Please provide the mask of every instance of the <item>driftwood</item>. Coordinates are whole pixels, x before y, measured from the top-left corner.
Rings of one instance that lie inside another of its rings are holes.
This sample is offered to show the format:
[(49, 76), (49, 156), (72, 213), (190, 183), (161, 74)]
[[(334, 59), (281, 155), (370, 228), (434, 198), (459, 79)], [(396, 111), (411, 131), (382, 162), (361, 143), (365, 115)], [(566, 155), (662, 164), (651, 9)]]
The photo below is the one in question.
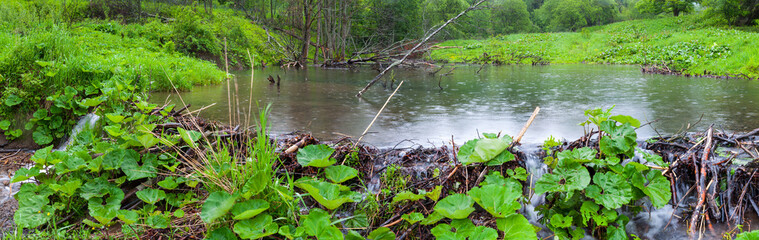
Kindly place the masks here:
[(364, 93), (381, 78), (392, 68), (400, 64), (408, 58), (408, 56), (416, 50), (427, 41), (448, 25), (471, 10), (475, 9), (481, 4), (487, 0), (480, 0), (474, 4), (457, 15), (447, 21), (426, 37), (408, 52), (399, 60), (394, 62), (386, 68), (371, 81), (361, 90), (360, 90), (356, 96), (359, 97)]

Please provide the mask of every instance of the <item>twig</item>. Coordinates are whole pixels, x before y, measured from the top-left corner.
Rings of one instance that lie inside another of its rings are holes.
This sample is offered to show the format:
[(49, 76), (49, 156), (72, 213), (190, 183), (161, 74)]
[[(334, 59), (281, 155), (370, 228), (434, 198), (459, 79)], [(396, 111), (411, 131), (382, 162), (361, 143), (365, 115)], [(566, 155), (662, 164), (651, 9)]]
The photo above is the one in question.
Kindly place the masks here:
[(183, 116), (189, 115), (202, 111), (215, 105), (217, 104), (215, 103), (213, 103), (207, 106), (205, 106), (201, 108), (190, 112), (182, 115)]
[(744, 186), (737, 205), (732, 214), (729, 216), (728, 221), (735, 215), (740, 208), (741, 204), (747, 190), (747, 188), (751, 182), (751, 179), (752, 181), (754, 175), (756, 174), (757, 170), (754, 170), (749, 178), (749, 179)]
[(292, 153), (298, 150), (298, 148), (304, 145), (307, 138), (308, 137), (303, 137), (300, 141), (288, 148), (285, 152), (286, 153)]
[(407, 59), (409, 55), (410, 55), (433, 36), (435, 35), (445, 27), (457, 19), (465, 14), (469, 11), (474, 9), (481, 4), (487, 0), (480, 0), (457, 15), (447, 21), (439, 27), (429, 35), (424, 38), (423, 40), (418, 43), (399, 60), (394, 62), (386, 68), (371, 81), (361, 90), (357, 93), (356, 97), (360, 97), (374, 84), (387, 73), (387, 71), (396, 66), (400, 64)]
[[(354, 146), (358, 145), (369, 130), (372, 126), (373, 124), (385, 108), (389, 102), (399, 89), (405, 81), (401, 81), (394, 91), (388, 98), (382, 107), (377, 113), (373, 119), (364, 131), (359, 138), (355, 144), (354, 142)], [(346, 161), (344, 159), (341, 165)]]
[(536, 116), (539, 112), (540, 110), (540, 106), (536, 107), (531, 116), (526, 123), (517, 136), (514, 141), (514, 143), (516, 143), (520, 142), (521, 139), (534, 120)]

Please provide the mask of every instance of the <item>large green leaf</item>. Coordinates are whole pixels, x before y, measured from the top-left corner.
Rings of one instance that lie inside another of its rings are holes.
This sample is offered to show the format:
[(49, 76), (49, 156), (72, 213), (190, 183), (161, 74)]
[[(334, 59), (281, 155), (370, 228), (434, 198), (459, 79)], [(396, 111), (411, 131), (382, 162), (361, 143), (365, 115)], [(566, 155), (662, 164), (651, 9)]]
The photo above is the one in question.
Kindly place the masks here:
[(137, 210), (119, 210), (118, 213), (117, 217), (121, 220), (122, 220), (125, 225), (130, 225), (138, 221), (139, 219), (139, 214), (135, 211)]
[(351, 179), (357, 177), (358, 173), (356, 169), (343, 165), (339, 165), (335, 166), (330, 166), (325, 169), (325, 174), (328, 179), (335, 183), (341, 183)]
[(633, 174), (632, 179), (632, 185), (639, 189), (650, 198), (651, 202), (654, 207), (659, 208), (664, 207), (670, 200), (672, 194), (670, 188), (670, 183), (667, 178), (662, 175), (660, 171), (656, 170), (649, 170), (645, 176), (642, 174)]
[(235, 204), (231, 211), (234, 216), (233, 219), (238, 220), (251, 218), (265, 211), (270, 208), (269, 202), (261, 199), (254, 199), (246, 201)]
[(326, 167), (333, 164), (337, 161), (331, 157), (335, 150), (325, 144), (320, 144), (318, 145), (310, 145), (303, 148), (298, 151), (297, 156), (297, 160), (299, 164), (305, 167), (307, 166), (320, 167)]
[(496, 222), (498, 229), (504, 232), (504, 240), (533, 240), (537, 239), (537, 235), (534, 226), (523, 216), (519, 214), (513, 214), (503, 218), (496, 219)]
[(476, 226), (473, 231), (470, 235), (469, 240), (496, 240), (498, 237), (498, 232), (494, 229), (484, 226)]
[(557, 156), (560, 162), (569, 162), (584, 163), (589, 162), (596, 158), (597, 151), (591, 148), (587, 147), (579, 148), (572, 150), (568, 150), (557, 153)]
[(268, 186), (271, 181), (271, 176), (264, 171), (260, 170), (250, 176), (245, 184), (242, 189), (242, 197), (246, 199), (250, 198), (252, 196), (256, 195), (264, 190)]
[(39, 176), (40, 172), (40, 168), (36, 166), (33, 167), (29, 168), (20, 168), (15, 172), (13, 177), (11, 179), (11, 183), (14, 183), (24, 181), (33, 177)]
[(396, 238), (396, 234), (386, 227), (381, 227), (372, 231), (367, 237), (367, 239), (372, 240), (395, 240)]
[(152, 205), (166, 198), (166, 195), (164, 191), (157, 189), (146, 188), (135, 193), (140, 200)]
[(307, 191), (315, 200), (328, 209), (332, 210), (337, 208), (347, 202), (354, 202), (360, 199), (360, 194), (356, 192), (345, 190), (339, 185), (320, 181), (315, 179), (305, 178), (301, 178), (296, 181), (295, 186)]
[[(511, 138), (498, 138), (496, 139), (487, 138), (483, 139), (479, 139), (471, 140), (462, 145), (458, 154), (458, 161), (465, 165), (480, 162), (487, 162), (494, 159), (502, 153), (508, 147), (511, 142)], [(501, 157), (498, 162), (502, 163), (513, 159), (513, 155), (506, 154)]]
[(158, 182), (157, 184), (161, 187), (170, 190), (172, 190), (178, 187), (179, 185), (179, 183), (177, 182), (175, 177), (174, 177), (168, 176), (170, 177), (167, 177), (163, 180)]
[(486, 185), (484, 186), (471, 189), (468, 193), (472, 198), (476, 202), (484, 209), (497, 218), (502, 218), (513, 213), (522, 206), (517, 200), (521, 195), (521, 188), (517, 189), (501, 185)]
[(155, 229), (164, 229), (168, 227), (170, 223), (170, 218), (162, 214), (148, 216), (145, 222), (148, 227)]
[(431, 229), (431, 233), (435, 236), (436, 239), (445, 240), (464, 240), (471, 236), (474, 231), (475, 233), (475, 227), (471, 220), (467, 219), (458, 219), (452, 221), (450, 225), (448, 224), (439, 224)]
[(272, 217), (267, 214), (262, 214), (252, 219), (247, 219), (239, 221), (234, 224), (234, 232), (238, 234), (242, 239), (257, 239), (261, 238), (277, 233), (279, 228), (277, 224), (272, 221)]
[(80, 197), (84, 198), (85, 200), (89, 200), (90, 198), (97, 197), (103, 197), (107, 193), (106, 190), (107, 189), (114, 186), (107, 180), (105, 176), (103, 176), (87, 181), (81, 188)]
[(124, 198), (124, 193), (120, 188), (113, 186), (106, 188), (106, 198), (102, 200), (102, 197), (96, 197), (88, 199), (88, 207), (90, 215), (98, 221), (100, 225), (105, 225), (109, 223), (118, 216), (121, 206), (121, 202)]
[(343, 240), (343, 235), (341, 231), (336, 227), (332, 226), (329, 214), (325, 211), (321, 209), (315, 208), (311, 209), (309, 214), (305, 216), (302, 216), (302, 226), (305, 230), (305, 233), (309, 235), (309, 236), (313, 236), (320, 240)]
[(221, 191), (217, 192), (210, 193), (202, 207), (200, 216), (202, 220), (206, 223), (211, 223), (211, 222), (227, 213), (235, 204), (237, 197), (226, 192)]
[(586, 188), (590, 182), (590, 176), (588, 170), (581, 165), (574, 165), (571, 167), (559, 167), (552, 173), (545, 174), (535, 183), (535, 194), (541, 194), (547, 192), (571, 192), (575, 190), (582, 190)]
[(587, 186), (586, 195), (607, 208), (612, 209), (616, 209), (628, 203), (632, 200), (632, 187), (623, 176), (612, 172), (605, 173), (596, 173), (593, 178), (594, 185)]
[(9, 94), (4, 101), (5, 105), (11, 107), (20, 104), (23, 100), (23, 99), (13, 94)]
[(450, 195), (443, 199), (435, 205), (434, 210), (439, 213), (445, 217), (452, 219), (461, 219), (466, 218), (475, 210), (473, 206), (474, 202), (472, 198), (466, 195), (460, 194), (454, 194)]
[(17, 200), (23, 199), (23, 201), (18, 201), (19, 207), (14, 214), (14, 220), (17, 226), (24, 228), (34, 228), (46, 223), (55, 216), (55, 209), (49, 205), (49, 200), (47, 195), (39, 195), (32, 191), (26, 191), (30, 187), (22, 187), (22, 190), (15, 196)]
[(130, 155), (126, 155), (122, 163), (121, 168), (127, 176), (128, 180), (132, 181), (143, 178), (151, 178), (157, 176), (157, 157), (153, 154), (144, 154), (142, 160), (142, 166), (139, 165), (136, 157), (126, 157)]

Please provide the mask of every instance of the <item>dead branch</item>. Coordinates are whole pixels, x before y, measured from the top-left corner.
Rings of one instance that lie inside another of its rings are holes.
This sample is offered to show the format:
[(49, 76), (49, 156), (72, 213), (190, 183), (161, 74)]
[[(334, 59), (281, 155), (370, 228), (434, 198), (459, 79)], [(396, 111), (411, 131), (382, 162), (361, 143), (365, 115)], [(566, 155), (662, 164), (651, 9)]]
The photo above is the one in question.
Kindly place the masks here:
[(450, 19), (425, 38), (415, 46), (399, 60), (394, 62), (386, 68), (363, 88), (363, 89), (358, 92), (357, 97), (361, 97), (365, 92), (381, 78), (387, 73), (387, 71), (405, 61), (408, 56), (433, 36), (435, 35), (445, 27), (454, 21), (468, 12), (474, 9), (481, 4), (487, 0), (480, 0), (454, 17)]

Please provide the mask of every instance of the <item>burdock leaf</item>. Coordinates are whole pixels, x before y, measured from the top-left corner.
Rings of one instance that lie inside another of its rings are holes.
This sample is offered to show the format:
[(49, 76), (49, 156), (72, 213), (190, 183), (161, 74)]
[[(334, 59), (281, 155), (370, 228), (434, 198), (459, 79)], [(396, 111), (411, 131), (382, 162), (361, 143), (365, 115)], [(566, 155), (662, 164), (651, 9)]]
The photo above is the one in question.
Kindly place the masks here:
[(258, 199), (254, 199), (235, 204), (231, 211), (234, 216), (233, 219), (238, 220), (251, 218), (267, 210), (270, 206), (268, 202), (264, 200)]
[(246, 239), (257, 239), (261, 238), (277, 233), (279, 228), (277, 224), (272, 221), (272, 217), (267, 214), (262, 214), (252, 219), (248, 219), (239, 221), (234, 224), (234, 232), (238, 234), (241, 238)]
[(466, 195), (460, 194), (454, 194), (450, 195), (443, 199), (435, 205), (434, 210), (444, 216), (451, 219), (462, 219), (467, 217), (475, 210), (473, 206), (474, 202), (472, 198)]
[(502, 218), (513, 213), (522, 206), (517, 200), (521, 195), (521, 189), (515, 189), (500, 185), (486, 185), (484, 186), (471, 189), (468, 193), (481, 207), (497, 218)]
[(588, 186), (586, 190), (586, 195), (591, 198), (592, 198), (605, 207), (611, 209), (615, 209), (619, 208), (623, 205), (629, 203), (632, 198), (632, 187), (623, 176), (612, 172), (607, 172), (605, 173), (596, 173), (593, 178), (594, 185)]
[(498, 229), (504, 232), (504, 239), (511, 240), (533, 240), (537, 239), (537, 235), (532, 224), (521, 214), (513, 214), (503, 218), (496, 219), (496, 222)]
[(358, 175), (358, 171), (356, 169), (343, 165), (339, 165), (335, 166), (330, 166), (325, 169), (325, 174), (328, 179), (335, 183), (341, 183), (356, 177)]
[(535, 194), (541, 194), (547, 192), (570, 192), (574, 190), (582, 190), (586, 188), (590, 182), (590, 175), (587, 169), (580, 165), (575, 165), (572, 167), (558, 167), (553, 173), (545, 174), (536, 182), (535, 189)]
[(324, 182), (315, 179), (301, 178), (295, 182), (295, 186), (307, 191), (315, 200), (328, 209), (332, 210), (337, 208), (347, 202), (354, 202), (361, 196), (357, 193), (352, 191), (343, 191), (340, 185)]
[(317, 145), (310, 145), (303, 148), (298, 151), (297, 156), (297, 161), (301, 166), (326, 167), (333, 164), (337, 161), (331, 158), (331, 156), (335, 150), (325, 144), (321, 144)]
[(645, 180), (643, 174), (633, 174), (632, 181), (633, 186), (639, 189), (649, 197), (653, 206), (657, 208), (665, 207), (671, 198), (670, 182), (662, 175), (660, 171), (656, 170), (649, 170), (645, 176)]
[(226, 192), (220, 191), (211, 193), (203, 204), (200, 216), (202, 220), (206, 223), (210, 223), (214, 220), (222, 216), (228, 212), (235, 204), (237, 197)]

